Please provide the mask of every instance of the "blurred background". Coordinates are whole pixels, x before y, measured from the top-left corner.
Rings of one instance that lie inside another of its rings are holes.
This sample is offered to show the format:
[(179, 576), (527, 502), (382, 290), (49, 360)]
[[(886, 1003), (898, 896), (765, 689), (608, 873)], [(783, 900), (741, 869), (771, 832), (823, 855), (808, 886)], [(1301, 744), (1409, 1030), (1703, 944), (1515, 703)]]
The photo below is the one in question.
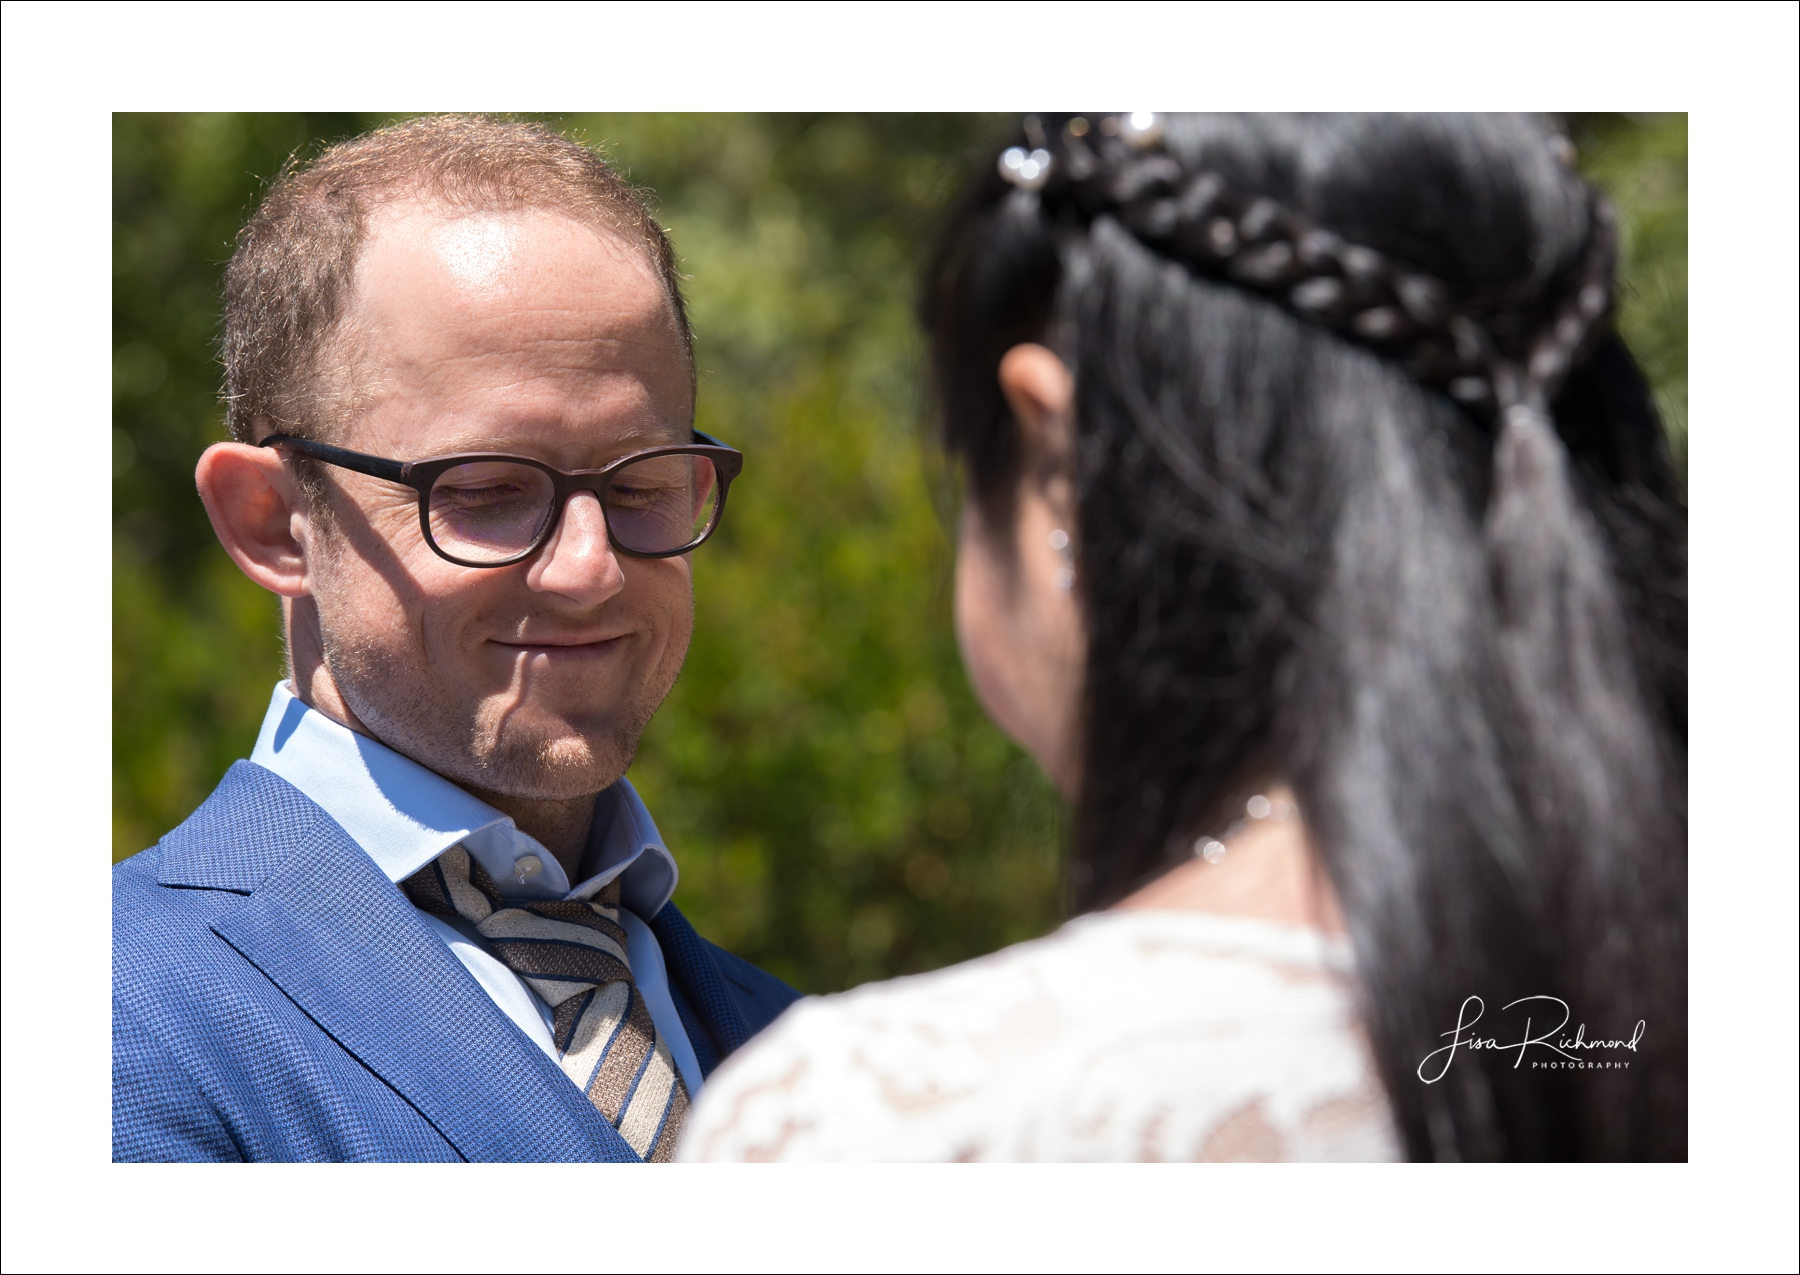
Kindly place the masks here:
[[(681, 256), (697, 334), (700, 427), (748, 453), (722, 530), (695, 558), (698, 628), (683, 676), (646, 735), (631, 774), (682, 866), (677, 902), (707, 936), (812, 993), (939, 966), (1049, 931), (1061, 918), (1059, 804), (1034, 765), (981, 716), (958, 663), (949, 615), (955, 482), (929, 444), (921, 343), (910, 314), (919, 262), (942, 209), (964, 177), (1016, 129), (1016, 116), (534, 116), (601, 149), (653, 198)], [(277, 602), (241, 577), (215, 542), (191, 479), (200, 450), (224, 437), (215, 353), (221, 273), (237, 230), (284, 159), (400, 117), (346, 114), (115, 115), (113, 136), (113, 860), (138, 852), (182, 820), (252, 745), (282, 660)], [(1654, 382), (1679, 467), (1686, 465), (1687, 117), (1578, 114), (1567, 119), (1585, 169), (1620, 204), (1625, 228), (1621, 328)]]

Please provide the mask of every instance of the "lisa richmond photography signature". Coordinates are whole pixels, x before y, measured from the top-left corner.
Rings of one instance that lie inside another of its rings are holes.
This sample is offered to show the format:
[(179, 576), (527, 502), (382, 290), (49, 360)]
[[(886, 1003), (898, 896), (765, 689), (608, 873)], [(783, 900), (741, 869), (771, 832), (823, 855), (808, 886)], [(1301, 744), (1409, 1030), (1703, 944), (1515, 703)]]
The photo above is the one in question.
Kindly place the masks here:
[[(1483, 999), (1472, 994), (1461, 1004), (1455, 1029), (1440, 1034), (1450, 1039), (1450, 1043), (1427, 1054), (1416, 1071), (1420, 1080), (1430, 1085), (1444, 1078), (1459, 1049), (1517, 1050), (1513, 1068), (1523, 1067), (1532, 1048), (1546, 1050), (1552, 1057), (1533, 1056), (1531, 1069), (1629, 1069), (1630, 1059), (1596, 1058), (1592, 1051), (1636, 1051), (1647, 1025), (1640, 1019), (1628, 1039), (1587, 1039), (1585, 1024), (1578, 1025), (1572, 1035), (1564, 1033), (1572, 1015), (1568, 1004), (1557, 997), (1542, 995), (1523, 997), (1504, 1006), (1501, 1013), (1526, 1005), (1542, 1012), (1537, 1023), (1554, 1022), (1533, 1035), (1533, 1016), (1528, 1012), (1520, 1039), (1503, 1043), (1498, 1038), (1478, 1036), (1472, 1031), (1485, 1012)], [(1435, 1074), (1426, 1074), (1436, 1063)]]

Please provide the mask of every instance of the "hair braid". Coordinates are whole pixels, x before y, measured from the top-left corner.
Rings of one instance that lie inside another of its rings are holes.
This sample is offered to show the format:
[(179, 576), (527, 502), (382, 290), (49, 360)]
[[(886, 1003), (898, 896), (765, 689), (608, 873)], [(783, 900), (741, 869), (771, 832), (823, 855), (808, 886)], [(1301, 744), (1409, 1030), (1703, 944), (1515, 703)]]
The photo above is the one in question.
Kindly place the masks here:
[[(1341, 236), (1274, 200), (1235, 189), (1216, 171), (1189, 172), (1160, 148), (1160, 128), (1134, 129), (1118, 116), (1106, 116), (1092, 129), (1082, 117), (1071, 117), (1050, 140), (1035, 119), (1027, 122), (1028, 139), (1042, 143), (1021, 163), (1022, 147), (1005, 153), (1000, 173), (1053, 218), (1071, 213), (1083, 224), (1110, 215), (1148, 247), (1198, 270), (1269, 295), (1296, 314), (1396, 358), (1416, 380), (1442, 388), (1465, 407), (1490, 416), (1518, 405), (1546, 410), (1568, 372), (1598, 341), (1611, 306), (1618, 223), (1610, 201), (1588, 187), (1592, 229), (1573, 290), (1545, 322), (1535, 314), (1509, 314), (1479, 303), (1457, 306), (1442, 281)], [(1515, 330), (1532, 334), (1525, 343), (1502, 335)], [(1572, 150), (1558, 148), (1558, 158), (1567, 165)]]

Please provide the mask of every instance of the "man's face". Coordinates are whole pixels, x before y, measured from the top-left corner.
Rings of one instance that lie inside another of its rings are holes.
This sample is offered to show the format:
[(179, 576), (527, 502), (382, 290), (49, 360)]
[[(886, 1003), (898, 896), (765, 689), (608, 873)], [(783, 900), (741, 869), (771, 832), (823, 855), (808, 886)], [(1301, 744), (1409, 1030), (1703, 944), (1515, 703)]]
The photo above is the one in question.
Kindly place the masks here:
[[(691, 635), (693, 607), (689, 559), (644, 560), (614, 554), (594, 495), (577, 493), (544, 550), (524, 564), (486, 569), (459, 567), (437, 556), (421, 536), (414, 491), (333, 468), (330, 527), (314, 534), (307, 562), (327, 668), (347, 706), (384, 743), (464, 785), (517, 797), (556, 801), (598, 791), (624, 774), (643, 728), (676, 679)], [(398, 203), (377, 211), (358, 270), (340, 358), (359, 408), (332, 440), (352, 449), (402, 461), (472, 451), (524, 455), (566, 470), (594, 468), (641, 447), (687, 443), (691, 408), (689, 369), (668, 296), (644, 255), (611, 236), (550, 212), (460, 214), (438, 207)]]

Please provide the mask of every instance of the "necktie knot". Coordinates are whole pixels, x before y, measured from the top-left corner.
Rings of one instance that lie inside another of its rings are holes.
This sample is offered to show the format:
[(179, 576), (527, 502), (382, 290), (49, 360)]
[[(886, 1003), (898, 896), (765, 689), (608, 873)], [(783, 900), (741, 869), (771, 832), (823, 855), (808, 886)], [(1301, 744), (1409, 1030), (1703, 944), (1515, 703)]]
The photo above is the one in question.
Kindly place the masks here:
[(670, 1159), (688, 1107), (688, 1092), (675, 1070), (672, 1055), (650, 1017), (631, 972), (627, 936), (619, 915), (620, 884), (616, 879), (590, 900), (566, 899), (507, 906), (491, 876), (459, 844), (400, 883), (404, 893), (422, 911), (471, 923), (497, 956), (553, 1010), (553, 1036), (563, 1070), (642, 1158), (655, 1161)]

